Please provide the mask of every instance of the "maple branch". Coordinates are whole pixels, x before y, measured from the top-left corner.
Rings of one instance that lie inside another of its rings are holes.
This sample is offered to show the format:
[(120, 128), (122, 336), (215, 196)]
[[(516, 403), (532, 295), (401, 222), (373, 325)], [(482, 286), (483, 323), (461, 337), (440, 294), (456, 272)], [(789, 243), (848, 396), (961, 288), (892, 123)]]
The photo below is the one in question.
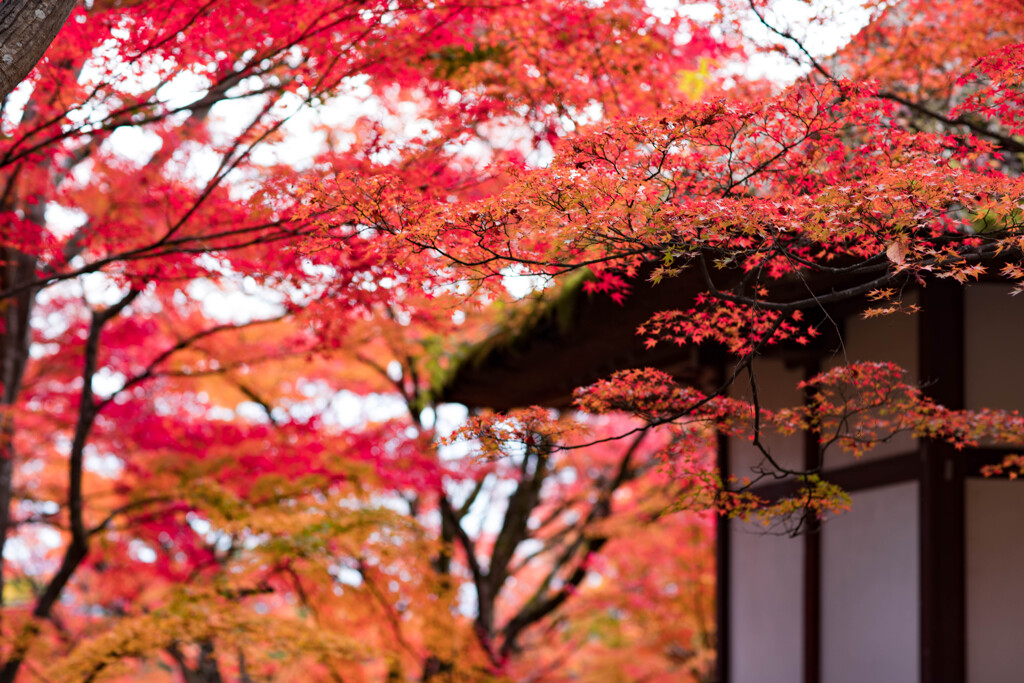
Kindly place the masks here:
[(400, 646), (415, 658), (420, 659), (423, 655), (416, 651), (403, 635), (401, 623), (398, 616), (394, 612), (392, 606), (371, 575), (370, 567), (361, 558), (357, 558), (357, 568), (362, 576), (364, 582), (373, 598), (381, 607), (396, 639)]
[[(89, 93), (81, 102), (51, 118), (40, 122), (33, 128), (27, 131), (14, 143), (0, 162), (0, 167), (9, 164), (36, 150), (63, 139), (71, 134), (64, 130), (59, 134), (35, 146), (26, 152), (15, 157), (11, 157), (11, 152), (16, 149), (20, 144), (40, 131), (55, 125), (67, 117), (71, 111), (83, 109), (95, 99), (104, 87), (109, 87), (110, 82), (102, 81), (93, 86)], [(177, 38), (189, 26), (210, 7), (220, 0), (207, 0), (207, 2), (182, 25), (169, 30), (163, 38), (154, 41), (138, 52), (126, 61), (126, 66), (137, 64), (140, 59), (150, 52), (158, 49), (170, 41)], [(74, 132), (79, 132), (88, 126), (87, 122), (70, 128)], [(150, 93), (155, 94), (157, 89), (152, 89)]]
[(442, 523), (459, 542), (466, 557), (467, 564), (477, 589), (478, 595), (483, 590), (484, 574), (475, 554), (475, 544), (460, 524), (461, 519), (456, 513), (449, 499), (444, 495), (440, 495), (439, 504), (442, 517)]
[[(199, 101), (172, 108), (165, 108), (158, 113), (139, 119), (133, 115), (146, 108), (155, 108), (165, 103), (152, 100), (160, 87), (149, 90), (145, 99), (112, 111), (99, 121), (89, 120), (75, 125), (62, 127), (60, 132), (14, 154), (21, 144), (40, 131), (53, 127), (74, 111), (83, 109), (95, 99), (104, 87), (111, 87), (111, 82), (102, 81), (94, 85), (83, 101), (27, 131), (11, 145), (0, 162), (0, 166), (12, 164), (43, 148), (70, 137), (113, 131), (125, 125), (134, 126), (161, 121), (181, 112), (190, 111), (203, 119), (213, 104), (222, 101), (246, 98), (269, 92), (282, 92), (288, 80), (253, 90), (237, 96), (227, 96), (225, 92), (248, 76), (264, 76), (279, 67), (288, 57), (292, 49), (306, 40), (328, 31), (347, 20), (357, 17), (363, 3), (352, 1), (353, 12), (339, 15), (324, 25), (319, 21), (333, 12), (327, 9), (310, 24), (308, 28), (292, 40), (270, 46), (263, 52), (254, 54), (241, 68), (221, 77)], [(371, 33), (376, 25), (372, 25), (353, 37), (349, 45), (339, 47), (330, 68), (324, 69), (306, 104), (341, 82), (346, 75), (351, 75), (370, 66), (383, 57), (350, 65), (344, 73), (331, 75), (342, 54), (351, 54), (354, 47)], [(219, 0), (208, 0), (181, 24), (170, 28), (162, 38), (153, 41), (126, 60), (125, 67), (135, 65), (144, 57), (172, 40), (177, 39)], [(260, 68), (261, 63), (268, 60), (272, 63), (267, 68)], [(69, 0), (45, 0), (65, 3)]]
[(473, 489), (460, 506), (457, 515), (458, 521), (461, 521), (469, 512), (472, 506), (478, 498), (483, 489), (486, 477), (482, 477), (476, 481)]
[(84, 354), (83, 386), (80, 398), (79, 416), (69, 458), (69, 497), (68, 502), (72, 539), (60, 569), (35, 608), (34, 616), (45, 617), (69, 578), (70, 574), (85, 555), (88, 542), (88, 532), (84, 524), (82, 486), (84, 450), (98, 410), (93, 398), (93, 378), (96, 373), (100, 338), (104, 325), (116, 316), (141, 294), (141, 290), (133, 289), (117, 303), (100, 312), (94, 313)]
[(704, 258), (698, 258), (697, 262), (709, 294), (719, 300), (746, 305), (756, 305), (763, 309), (785, 313), (790, 313), (808, 308), (812, 304), (822, 305), (847, 300), (879, 288), (892, 281), (895, 276), (889, 269), (888, 263), (881, 263), (878, 269), (883, 270), (884, 274), (872, 280), (829, 293), (805, 299), (799, 299), (788, 302), (779, 302), (769, 301), (733, 294), (721, 289), (715, 284)]
[(747, 368), (751, 393), (751, 404), (754, 412), (753, 423), (753, 435), (752, 444), (772, 466), (773, 470), (765, 473), (777, 478), (781, 478), (791, 475), (802, 476), (809, 473), (803, 470), (796, 470), (782, 466), (774, 457), (761, 439), (761, 403), (759, 399), (758, 387), (752, 364), (748, 364)]
[(214, 652), (214, 646), (211, 640), (207, 639), (199, 643), (200, 651), (195, 668), (190, 667), (187, 660), (178, 645), (178, 641), (173, 642), (165, 648), (178, 665), (182, 673), (185, 683), (218, 683), (222, 680), (217, 659)]
[(95, 536), (108, 528), (118, 516), (131, 512), (139, 508), (146, 507), (155, 503), (166, 502), (173, 500), (171, 496), (154, 496), (133, 501), (125, 504), (114, 509), (99, 523), (86, 531), (89, 537)]
[(418, 417), (414, 414), (413, 405), (413, 401), (414, 397), (408, 392), (405, 385), (400, 378), (396, 380), (390, 375), (385, 367), (373, 359), (361, 352), (356, 352), (355, 358), (372, 369), (392, 386), (398, 392), (409, 411), (411, 418), (418, 423)]
[(292, 565), (290, 561), (286, 561), (281, 571), (291, 579), (301, 605), (310, 610), (314, 618), (314, 622), (321, 625), (321, 617), (319, 608), (310, 598), (308, 592), (302, 584), (301, 578)]
[[(189, 336), (182, 339), (156, 356), (141, 373), (137, 374), (126, 380), (124, 384), (96, 406), (96, 413), (101, 411), (125, 391), (147, 380), (166, 373), (158, 373), (156, 368), (176, 353), (186, 349), (201, 340), (221, 332), (239, 330), (280, 321), (287, 317), (289, 313), (285, 313), (278, 316), (237, 324), (230, 323), (218, 325), (196, 332)], [(218, 368), (215, 372), (221, 372), (224, 368)]]
[(977, 134), (995, 140), (1004, 149), (1019, 154), (1024, 153), (1024, 144), (1010, 136), (999, 133), (963, 116), (952, 118), (932, 110), (925, 105), (910, 100), (892, 91), (879, 91), (878, 96), (904, 106), (919, 114), (923, 115), (950, 126), (964, 126)]
[[(438, 556), (432, 561), (439, 574), (446, 575), (450, 573), (451, 545), (461, 531), (460, 544), (468, 557), (472, 556), (476, 569), (470, 564), (470, 569), (475, 584), (478, 577), (482, 576), (479, 565), (473, 555), (475, 547), (472, 541), (461, 525), (463, 520), (482, 491), (488, 476), (484, 476), (476, 481), (473, 489), (456, 511), (447, 493), (442, 489), (438, 492), (439, 504), (442, 516), (441, 537), (443, 545)], [(418, 514), (416, 500), (410, 501), (411, 513), (414, 517)], [(418, 421), (418, 416), (414, 416), (414, 420)]]
[[(610, 261), (619, 260), (637, 256), (649, 255), (656, 252), (655, 248), (647, 246), (617, 253), (612, 256), (601, 256), (572, 262), (535, 259), (509, 254), (501, 254), (481, 245), (481, 249), (490, 253), (490, 257), (472, 260), (460, 259), (437, 243), (427, 243), (401, 234), (401, 231), (385, 224), (378, 223), (377, 227), (390, 234), (401, 235), (406, 242), (419, 250), (438, 253), (453, 264), (467, 268), (485, 266), (495, 263), (507, 263), (534, 266), (553, 270), (549, 275), (561, 275), (582, 269), (590, 266), (606, 264)], [(499, 268), (491, 271), (490, 275), (501, 275)], [(4, 293), (0, 291), (0, 299)]]
[(237, 663), (239, 674), (239, 683), (256, 683), (249, 674), (244, 650), (241, 646), (237, 650)]
[[(510, 568), (509, 575), (514, 576), (520, 572), (537, 558), (560, 548), (564, 548), (572, 544), (566, 544), (565, 540), (575, 532), (581, 531), (578, 527), (566, 526), (546, 538), (541, 548), (532, 553), (523, 556), (520, 561)], [(556, 520), (560, 514), (571, 509), (572, 505), (567, 503), (559, 506), (543, 521), (538, 524), (534, 530), (535, 535)]]
[[(520, 482), (508, 501), (502, 527), (493, 545), (488, 573), (488, 597), (493, 602), (508, 576), (509, 564), (516, 550), (527, 534), (529, 518), (539, 501), (541, 487), (548, 474), (548, 462), (551, 450), (551, 443), (542, 443), (538, 446), (526, 448), (520, 470)], [(493, 628), (493, 624), (485, 621), (489, 633)]]
[[(86, 137), (90, 140), (85, 147), (91, 147), (108, 135), (123, 127), (157, 123), (184, 112), (190, 112), (198, 121), (204, 117), (215, 102), (204, 96), (201, 108), (194, 103), (168, 108), (138, 118), (138, 113), (146, 109), (154, 109), (165, 103), (148, 99), (124, 106), (112, 112), (99, 122), (88, 122), (61, 128), (61, 132), (18, 150), (19, 145), (37, 132), (53, 126), (58, 123), (73, 111), (81, 109), (82, 105), (61, 114), (48, 121), (42, 123), (34, 130), (27, 132), (11, 145), (0, 161), (0, 168), (11, 165), (28, 158), (35, 153), (60, 142), (79, 137)], [(268, 86), (241, 94), (229, 96), (224, 93), (217, 102), (237, 101), (281, 90), (281, 86)], [(150, 93), (155, 93), (157, 89), (152, 89)]]
[[(68, 503), (71, 539), (66, 548), (60, 567), (38, 599), (31, 615), (37, 619), (46, 619), (75, 571), (88, 554), (89, 531), (85, 525), (83, 515), (84, 500), (82, 492), (84, 452), (97, 412), (92, 383), (97, 368), (100, 339), (104, 325), (118, 315), (142, 293), (140, 289), (131, 289), (121, 300), (107, 308), (93, 313), (85, 348), (78, 418), (69, 457), (69, 476)], [(0, 683), (13, 683), (27, 650), (31, 638), (26, 638), (24, 643), (13, 650), (0, 672)], [(38, 625), (30, 622), (26, 629), (32, 635), (38, 630)]]
[[(74, 270), (32, 278), (0, 290), (0, 300), (18, 295), (24, 292), (93, 273), (100, 272), (107, 266), (120, 262), (155, 259), (177, 254), (208, 254), (212, 252), (229, 252), (260, 244), (268, 244), (285, 239), (301, 237), (313, 231), (312, 225), (304, 224), (288, 229), (282, 227), (296, 223), (288, 218), (214, 233), (183, 237), (173, 240), (162, 240), (102, 258)], [(210, 243), (211, 241), (248, 235), (272, 228), (282, 228), (280, 231), (248, 238), (244, 241), (229, 243)]]
[(838, 82), (835, 78), (806, 48), (802, 41), (794, 36), (788, 31), (781, 30), (769, 22), (758, 9), (754, 0), (748, 0), (749, 7), (762, 25), (777, 35), (795, 44), (800, 51), (808, 60), (814, 70), (818, 72), (828, 80), (834, 82)]
[[(608, 437), (589, 440), (584, 443), (569, 445), (556, 445), (555, 450), (575, 450), (600, 444), (618, 441), (637, 435), (641, 435), (656, 427), (670, 424), (694, 412), (707, 405), (714, 399), (725, 395), (729, 387), (733, 385), (741, 372), (749, 367), (753, 360), (768, 342), (770, 335), (766, 335), (749, 350), (735, 365), (731, 373), (712, 391), (689, 406), (666, 415), (648, 420), (642, 425)], [(775, 324), (781, 324), (781, 320)]]
[(263, 397), (252, 388), (246, 384), (234, 377), (226, 376), (225, 378), (248, 398), (255, 403), (260, 406), (270, 423), (275, 427), (280, 426), (280, 422), (273, 414), (274, 407)]
[[(522, 631), (557, 609), (574, 593), (589, 571), (587, 564), (589, 558), (600, 551), (610, 538), (605, 534), (586, 537), (585, 532), (593, 524), (610, 516), (612, 511), (612, 497), (619, 488), (634, 477), (636, 473), (630, 465), (636, 452), (646, 436), (644, 431), (634, 439), (624, 453), (616, 473), (610, 482), (601, 488), (598, 500), (594, 504), (580, 530), (577, 540), (567, 548), (561, 559), (555, 562), (550, 572), (527, 603), (502, 629), (504, 639), (501, 650), (502, 656), (506, 657), (518, 649), (517, 640)], [(556, 576), (578, 552), (582, 558), (556, 593), (548, 594), (548, 588)]]
[[(1010, 136), (998, 132), (962, 116), (952, 118), (929, 108), (924, 104), (913, 101), (892, 91), (883, 90), (877, 93), (878, 97), (900, 104), (917, 113), (950, 126), (963, 126), (977, 134), (994, 140), (1004, 149), (1019, 154), (1024, 153), (1024, 144)], [(761, 24), (777, 35), (793, 43), (807, 59), (813, 69), (832, 82), (838, 82), (836, 78), (808, 51), (802, 41), (787, 31), (781, 30), (770, 23), (757, 8), (754, 0), (749, 0), (749, 5)]]

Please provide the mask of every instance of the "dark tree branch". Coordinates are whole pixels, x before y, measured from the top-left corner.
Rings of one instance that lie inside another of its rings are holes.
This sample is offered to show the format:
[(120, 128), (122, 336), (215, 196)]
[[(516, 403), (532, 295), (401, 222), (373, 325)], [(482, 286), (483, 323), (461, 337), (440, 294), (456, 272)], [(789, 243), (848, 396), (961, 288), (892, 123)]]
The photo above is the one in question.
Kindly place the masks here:
[[(528, 523), (531, 515), (540, 501), (540, 491), (548, 472), (548, 460), (551, 450), (551, 444), (543, 443), (538, 446), (529, 448), (523, 456), (521, 471), (521, 479), (515, 491), (509, 499), (502, 527), (494, 543), (487, 579), (487, 599), (491, 603), (487, 610), (487, 620), (483, 610), (478, 618), (489, 634), (494, 628), (493, 620), (494, 616), (493, 603), (509, 575), (511, 561), (517, 548), (527, 536), (529, 530)], [(484, 596), (480, 595), (480, 603), (484, 603)]]
[[(526, 628), (542, 619), (562, 605), (576, 590), (588, 573), (587, 560), (589, 556), (600, 551), (609, 539), (606, 535), (587, 536), (588, 529), (594, 524), (609, 517), (612, 511), (612, 496), (621, 486), (635, 477), (637, 472), (631, 465), (634, 456), (647, 433), (641, 433), (631, 443), (624, 454), (614, 477), (601, 489), (598, 499), (592, 507), (585, 522), (581, 527), (578, 538), (570, 546), (553, 568), (549, 575), (527, 603), (503, 628), (504, 641), (501, 650), (502, 657), (506, 657), (516, 650), (518, 637)], [(557, 573), (570, 562), (573, 556), (581, 558), (557, 592), (549, 593), (548, 588)]]
[[(27, 288), (14, 297), (0, 303), (0, 381), (0, 408), (14, 406), (21, 389), (23, 376), (29, 359), (30, 333), (30, 317), (37, 289)], [(5, 410), (0, 410), (0, 608), (3, 603), (2, 598), (4, 583), (4, 562), (2, 553), (11, 524), (11, 501), (15, 458), (14, 441), (15, 427), (13, 414)], [(12, 248), (1, 248), (0, 253), (0, 288), (17, 285), (35, 278), (35, 263), (32, 257)]]
[[(95, 312), (92, 319), (84, 353), (83, 383), (79, 407), (79, 413), (69, 459), (69, 480), (68, 503), (71, 538), (59, 568), (36, 603), (32, 614), (37, 620), (46, 619), (75, 571), (87, 555), (90, 532), (84, 522), (83, 511), (84, 503), (82, 487), (83, 477), (84, 452), (97, 412), (92, 386), (92, 382), (97, 369), (101, 335), (104, 325), (119, 314), (139, 296), (141, 290), (133, 289), (117, 303), (104, 310)], [(13, 650), (0, 672), (0, 683), (13, 683), (27, 651), (31, 638), (23, 638), (20, 645)], [(26, 627), (33, 631), (38, 629), (37, 623)]]

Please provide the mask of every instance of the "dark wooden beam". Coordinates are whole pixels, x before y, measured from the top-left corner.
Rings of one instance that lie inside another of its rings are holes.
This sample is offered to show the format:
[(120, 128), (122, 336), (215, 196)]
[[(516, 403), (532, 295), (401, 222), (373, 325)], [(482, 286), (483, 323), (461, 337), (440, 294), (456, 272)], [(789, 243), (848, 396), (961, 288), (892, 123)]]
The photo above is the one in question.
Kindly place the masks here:
[(695, 294), (701, 289), (696, 269), (656, 284), (640, 278), (632, 282), (630, 291), (620, 304), (605, 294), (588, 294), (578, 285), (546, 301), (537, 302), (524, 330), (513, 326), (492, 336), (463, 361), (441, 389), (438, 400), (503, 410), (532, 405), (562, 408), (571, 405), (575, 388), (592, 383), (624, 368), (656, 367), (672, 374), (682, 382), (700, 385), (704, 374), (713, 372), (697, 347), (661, 342), (649, 349), (637, 329), (657, 312), (692, 306)]
[[(716, 519), (716, 656), (715, 683), (728, 683), (730, 679), (729, 674), (730, 641), (730, 621), (729, 617), (730, 603), (730, 519), (724, 515), (718, 515)], [(720, 433), (717, 437), (717, 446), (716, 465), (723, 480), (729, 475), (729, 438)]]
[[(930, 683), (961, 683), (966, 675), (965, 628), (965, 459), (951, 445), (923, 439), (920, 444), (921, 471), (920, 486), (920, 594), (921, 680)], [(957, 283), (933, 279), (921, 291), (921, 312), (919, 320), (919, 377), (928, 395), (949, 408), (962, 409), (964, 393), (964, 332), (963, 287)]]
[[(901, 483), (918, 479), (921, 469), (919, 452), (914, 452), (856, 464), (824, 472), (821, 476), (824, 480), (835, 484), (848, 492)], [(757, 495), (770, 501), (774, 501), (795, 494), (799, 487), (799, 483), (791, 479), (754, 486), (751, 491)]]
[[(921, 472), (921, 456), (919, 450), (877, 460), (864, 462), (825, 472), (822, 477), (849, 492), (901, 483), (918, 479)], [(982, 471), (983, 467), (1000, 463), (1007, 455), (1020, 453), (1022, 448), (968, 448), (958, 451), (953, 448), (954, 457), (963, 461), (965, 478), (986, 478)], [(751, 489), (753, 493), (772, 501), (794, 494), (798, 487), (792, 479), (755, 486)]]

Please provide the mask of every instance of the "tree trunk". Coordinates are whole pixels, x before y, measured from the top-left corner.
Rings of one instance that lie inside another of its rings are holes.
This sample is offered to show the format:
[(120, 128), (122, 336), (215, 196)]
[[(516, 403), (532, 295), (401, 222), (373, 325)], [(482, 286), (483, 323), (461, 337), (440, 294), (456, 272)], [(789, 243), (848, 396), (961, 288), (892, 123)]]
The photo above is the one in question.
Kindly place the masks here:
[[(186, 683), (223, 683), (223, 679), (220, 673), (219, 667), (212, 641), (204, 641), (200, 644), (200, 648), (195, 667), (190, 666), (185, 655), (176, 644), (171, 645), (167, 651), (177, 663)], [(240, 663), (244, 660), (240, 659)]]
[[(29, 321), (34, 297), (36, 293), (34, 287), (0, 302), (0, 609), (3, 604), (4, 572), (3, 549), (9, 531), (12, 493), (12, 480), (15, 460), (14, 439), (15, 428), (13, 415), (9, 411), (17, 401), (29, 355), (30, 334)], [(30, 256), (9, 248), (0, 248), (0, 289), (7, 289), (35, 278), (35, 261)]]
[(0, 4), (0, 100), (6, 98), (37, 64), (68, 18), (75, 5), (75, 0), (3, 0)]

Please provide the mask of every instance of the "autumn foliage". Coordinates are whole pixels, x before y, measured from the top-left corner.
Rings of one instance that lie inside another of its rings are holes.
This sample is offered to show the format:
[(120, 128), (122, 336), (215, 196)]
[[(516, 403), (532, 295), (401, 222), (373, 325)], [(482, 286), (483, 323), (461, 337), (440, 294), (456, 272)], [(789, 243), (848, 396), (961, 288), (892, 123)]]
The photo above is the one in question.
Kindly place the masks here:
[[(722, 480), (714, 468), (715, 435), (738, 435), (763, 448), (763, 433), (810, 431), (827, 447), (861, 453), (897, 433), (966, 443), (1020, 440), (1021, 417), (996, 411), (971, 414), (938, 406), (891, 365), (841, 365), (806, 382), (806, 404), (772, 412), (728, 393), (757, 357), (783, 346), (807, 346), (828, 332), (819, 313), (825, 305), (854, 301), (872, 316), (912, 310), (900, 295), (908, 284), (993, 277), (1024, 287), (1021, 162), (1024, 13), (1004, 1), (869, 3), (864, 27), (834, 54), (815, 54), (767, 0), (654, 10), (641, 0), (509, 3), (216, 0), (166, 3), (94, 0), (77, 8), (39, 66), (3, 104), (0, 145), (0, 537), (3, 541), (0, 681), (515, 680), (707, 680), (714, 668), (713, 515), (798, 516), (842, 510), (845, 495), (809, 470), (790, 470), (771, 458), (760, 476), (795, 476), (805, 485), (791, 499), (762, 501), (744, 480)], [(649, 345), (716, 345), (733, 360), (734, 373), (708, 392), (651, 369), (629, 370), (577, 390), (576, 411), (465, 412), (437, 401), (467, 349), (582, 268), (590, 271), (586, 294), (624, 299), (638, 279), (694, 278), (693, 297), (655, 315), (639, 331)], [(786, 54), (803, 70), (792, 84), (746, 76), (743, 69)], [(507, 283), (517, 278), (536, 285), (523, 302)]]

